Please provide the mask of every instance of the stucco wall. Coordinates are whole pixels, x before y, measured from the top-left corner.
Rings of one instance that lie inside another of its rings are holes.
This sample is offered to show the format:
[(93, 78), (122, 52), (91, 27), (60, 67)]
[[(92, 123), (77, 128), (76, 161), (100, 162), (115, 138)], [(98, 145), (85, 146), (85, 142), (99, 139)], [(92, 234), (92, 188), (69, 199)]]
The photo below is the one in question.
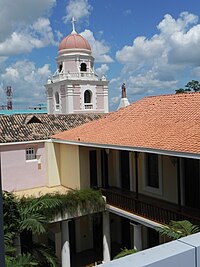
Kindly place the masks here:
[[(2, 186), (3, 190), (12, 191), (16, 191), (33, 188), (44, 186), (47, 184), (46, 175), (46, 158), (45, 147), (44, 143), (34, 143), (32, 144), (28, 144), (10, 145), (1, 146), (1, 157), (2, 179)], [(41, 157), (38, 161), (37, 159), (31, 160), (26, 160), (26, 148), (35, 146), (36, 150), (36, 154)]]
[(80, 189), (80, 174), (79, 155), (79, 147), (74, 145), (72, 145), (60, 144), (60, 170), (61, 184), (67, 187), (75, 189)]
[(145, 189), (145, 170), (144, 157), (144, 153), (140, 153), (138, 161), (138, 165), (139, 173), (138, 171), (139, 181), (139, 193), (140, 193), (157, 198), (170, 202), (177, 203), (177, 181), (176, 170), (176, 166), (171, 160), (169, 156), (161, 156), (161, 160), (162, 164), (161, 173), (162, 178), (161, 179), (161, 191), (158, 193), (154, 192), (150, 192), (146, 187)]
[(55, 186), (60, 185), (60, 144), (57, 143), (47, 142), (46, 141), (47, 159), (47, 166), (48, 166), (47, 170), (48, 186)]

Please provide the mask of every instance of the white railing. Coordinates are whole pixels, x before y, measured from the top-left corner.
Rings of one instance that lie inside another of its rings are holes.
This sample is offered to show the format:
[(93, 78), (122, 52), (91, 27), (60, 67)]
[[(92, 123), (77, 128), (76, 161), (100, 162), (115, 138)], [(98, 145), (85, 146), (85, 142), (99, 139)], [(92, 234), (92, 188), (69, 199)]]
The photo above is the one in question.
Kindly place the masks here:
[(90, 103), (86, 103), (88, 104), (84, 104), (86, 110), (87, 109), (93, 109), (93, 105)]
[(60, 81), (68, 79), (71, 80), (78, 80), (76, 79), (85, 80), (98, 80), (98, 75), (96, 73), (90, 72), (72, 72), (64, 73), (56, 71), (54, 75), (50, 78), (51, 82), (52, 82)]

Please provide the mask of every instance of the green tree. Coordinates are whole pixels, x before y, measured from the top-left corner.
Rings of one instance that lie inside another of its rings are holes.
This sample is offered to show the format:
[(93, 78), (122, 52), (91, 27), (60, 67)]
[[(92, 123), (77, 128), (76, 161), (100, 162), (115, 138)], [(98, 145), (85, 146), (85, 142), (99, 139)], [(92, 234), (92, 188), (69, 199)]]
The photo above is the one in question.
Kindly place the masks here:
[(198, 92), (199, 90), (200, 92), (200, 85), (199, 81), (193, 80), (189, 82), (185, 85), (186, 89), (185, 90)]
[(189, 82), (185, 85), (185, 88), (180, 88), (175, 90), (175, 93), (178, 94), (183, 93), (187, 93), (192, 91), (196, 92), (200, 91), (200, 85), (199, 81), (193, 80)]

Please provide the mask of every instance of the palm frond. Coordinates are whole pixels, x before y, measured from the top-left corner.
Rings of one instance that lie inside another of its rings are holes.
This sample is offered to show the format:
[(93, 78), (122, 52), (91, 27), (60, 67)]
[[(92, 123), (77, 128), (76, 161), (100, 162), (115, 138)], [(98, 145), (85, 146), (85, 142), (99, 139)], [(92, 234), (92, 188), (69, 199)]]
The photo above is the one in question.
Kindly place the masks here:
[(25, 218), (24, 216), (23, 220), (20, 223), (20, 232), (25, 231), (25, 230), (30, 231), (34, 234), (42, 234), (46, 232), (46, 228), (45, 227), (48, 222), (47, 223), (46, 217), (36, 213), (37, 214), (30, 214), (30, 216)]
[(40, 265), (41, 263), (45, 264), (45, 263), (52, 267), (57, 267), (58, 265), (58, 261), (57, 257), (56, 257), (54, 252), (51, 248), (46, 246), (45, 244), (41, 244), (33, 242), (33, 248), (35, 253), (33, 254), (37, 255), (39, 262), (40, 260)]
[(175, 221), (171, 220), (169, 224), (170, 225), (163, 226), (161, 229), (160, 227), (155, 229), (162, 235), (165, 235), (174, 240), (199, 232), (199, 227), (186, 220), (180, 221)]
[(23, 254), (18, 256), (19, 257), (6, 257), (6, 266), (9, 267), (23, 267), (38, 266), (38, 264), (32, 257), (28, 252), (27, 254)]

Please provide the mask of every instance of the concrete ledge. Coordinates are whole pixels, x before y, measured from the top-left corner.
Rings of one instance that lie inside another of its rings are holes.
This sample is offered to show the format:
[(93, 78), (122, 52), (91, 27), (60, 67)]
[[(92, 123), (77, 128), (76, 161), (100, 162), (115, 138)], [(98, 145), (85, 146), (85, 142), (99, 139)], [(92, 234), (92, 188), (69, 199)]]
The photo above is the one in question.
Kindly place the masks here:
[(128, 256), (100, 265), (98, 266), (111, 267), (159, 267), (200, 267), (200, 233), (198, 233), (193, 235), (174, 241), (163, 244)]

